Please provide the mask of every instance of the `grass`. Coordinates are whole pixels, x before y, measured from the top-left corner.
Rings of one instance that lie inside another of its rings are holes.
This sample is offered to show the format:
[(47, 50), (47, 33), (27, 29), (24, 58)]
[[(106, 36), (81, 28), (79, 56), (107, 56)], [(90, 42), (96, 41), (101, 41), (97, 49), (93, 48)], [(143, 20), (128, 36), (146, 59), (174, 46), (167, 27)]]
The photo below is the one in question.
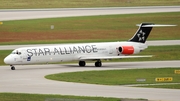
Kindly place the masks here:
[(150, 46), (139, 54), (136, 55), (153, 55), (153, 57), (149, 58), (137, 58), (131, 59), (129, 58), (125, 59), (120, 60), (122, 61), (156, 61), (171, 60), (180, 60), (180, 55), (178, 55), (178, 54), (180, 50), (180, 46), (178, 45), (174, 45), (170, 46)]
[[(83, 17), (79, 17), (57, 18), (40, 19), (32, 20), (10, 21), (4, 21), (2, 25), (0, 25), (0, 32), (1, 30), (0, 39), (0, 45), (15, 44), (32, 44), (55, 43), (72, 43), (77, 41), (78, 42), (96, 42), (100, 40), (101, 41), (110, 41), (127, 40), (131, 38), (138, 28), (136, 25), (142, 22), (152, 22), (158, 24), (173, 24), (180, 25), (180, 12), (175, 12), (173, 13), (163, 13), (141, 14), (137, 14), (117, 15), (95, 16)], [(153, 28), (153, 29), (150, 36), (149, 36), (148, 40), (169, 40), (180, 39), (179, 26), (175, 26), (177, 27), (173, 27)], [(50, 25), (54, 25), (54, 30), (50, 29)]]
[[(160, 60), (158, 61), (165, 60), (180, 60), (180, 53), (179, 55), (180, 49), (180, 45), (174, 45), (170, 46), (150, 46), (142, 52), (139, 54), (136, 55), (153, 55), (153, 57), (143, 58), (135, 58), (119, 59), (115, 59), (108, 61), (111, 62), (123, 62), (121, 61), (125, 62), (138, 61), (156, 61)], [(12, 50), (0, 50), (0, 65), (5, 65), (3, 61), (6, 56), (11, 53)], [(78, 62), (76, 61), (75, 61), (76, 63)], [(104, 60), (103, 62), (105, 62)]]
[(40, 94), (30, 94), (14, 93), (0, 93), (0, 101), (120, 101), (120, 99), (118, 98), (113, 98), (97, 97), (93, 97), (77, 96), (70, 96), (56, 95)]
[[(157, 82), (156, 83), (155, 78), (164, 77), (172, 77), (173, 79), (173, 81), (168, 81), (162, 83), (179, 83), (180, 83), (180, 75), (174, 73), (174, 69), (175, 70), (180, 68), (152, 68), (150, 69), (136, 69), (118, 70), (114, 70), (96, 71), (91, 71), (75, 72), (67, 73), (53, 74), (45, 76), (45, 78), (54, 80), (71, 82), (86, 83), (94, 84), (111, 85), (121, 85), (138, 84), (152, 84), (161, 83), (163, 82)], [(180, 84), (179, 84), (175, 86), (169, 85), (170, 88), (175, 88), (175, 87), (179, 88), (180, 86)], [(145, 79), (145, 81), (143, 82), (137, 82), (137, 79)], [(159, 86), (160, 88), (165, 86)], [(166, 86), (168, 86), (167, 84)]]
[(170, 0), (172, 1), (166, 0), (22, 0), (0, 0), (1, 3), (0, 8), (1, 9), (14, 9), (31, 8), (74, 8), (91, 7), (118, 7), (135, 6), (160, 6), (175, 5), (179, 5), (180, 3), (180, 1), (178, 0)]

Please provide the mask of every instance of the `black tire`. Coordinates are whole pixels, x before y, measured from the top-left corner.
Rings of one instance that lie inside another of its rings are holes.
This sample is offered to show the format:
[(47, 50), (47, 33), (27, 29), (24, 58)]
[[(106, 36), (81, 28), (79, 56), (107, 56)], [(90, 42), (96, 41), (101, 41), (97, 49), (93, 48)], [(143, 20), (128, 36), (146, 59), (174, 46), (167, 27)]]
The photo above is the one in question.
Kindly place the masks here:
[(15, 67), (13, 66), (12, 65), (11, 70), (15, 70)]
[(79, 61), (79, 66), (83, 67), (87, 64), (86, 63), (85, 61)]
[(95, 62), (95, 66), (97, 67), (101, 67), (102, 65), (103, 64), (99, 61), (97, 62)]

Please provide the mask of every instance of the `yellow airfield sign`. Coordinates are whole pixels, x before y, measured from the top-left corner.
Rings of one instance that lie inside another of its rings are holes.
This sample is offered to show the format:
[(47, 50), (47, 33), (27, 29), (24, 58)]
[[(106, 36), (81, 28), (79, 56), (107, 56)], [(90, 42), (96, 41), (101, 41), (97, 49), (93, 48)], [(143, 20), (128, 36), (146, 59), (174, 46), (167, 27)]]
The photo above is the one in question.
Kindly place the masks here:
[(0, 25), (4, 24), (2, 23), (4, 22), (0, 22)]
[(173, 81), (173, 78), (171, 77), (166, 77), (162, 78), (155, 78), (155, 81), (158, 82), (166, 82), (169, 81), (167, 82)]
[(175, 70), (175, 72), (174, 70), (175, 74), (180, 74), (180, 70)]

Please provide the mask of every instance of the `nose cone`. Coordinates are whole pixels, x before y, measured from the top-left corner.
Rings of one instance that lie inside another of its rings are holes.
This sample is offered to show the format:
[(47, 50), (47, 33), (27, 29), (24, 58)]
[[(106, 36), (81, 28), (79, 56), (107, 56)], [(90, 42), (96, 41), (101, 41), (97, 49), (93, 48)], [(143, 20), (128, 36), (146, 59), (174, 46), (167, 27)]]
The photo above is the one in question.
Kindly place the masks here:
[(4, 63), (7, 64), (12, 64), (13, 61), (12, 60), (10, 56), (8, 56), (4, 59)]

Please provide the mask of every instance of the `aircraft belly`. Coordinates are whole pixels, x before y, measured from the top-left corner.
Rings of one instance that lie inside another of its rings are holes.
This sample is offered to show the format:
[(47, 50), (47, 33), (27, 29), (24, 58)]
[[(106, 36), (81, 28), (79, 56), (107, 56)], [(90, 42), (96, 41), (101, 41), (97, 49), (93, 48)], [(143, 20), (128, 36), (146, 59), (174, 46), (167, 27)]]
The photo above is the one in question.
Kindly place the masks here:
[(36, 56), (32, 57), (28, 60), (29, 59), (22, 60), (24, 61), (20, 64), (37, 64), (40, 63), (38, 64), (45, 63), (54, 63), (59, 62), (70, 61), (74, 60), (74, 56), (72, 55), (55, 55), (53, 56), (50, 55), (46, 56)]

